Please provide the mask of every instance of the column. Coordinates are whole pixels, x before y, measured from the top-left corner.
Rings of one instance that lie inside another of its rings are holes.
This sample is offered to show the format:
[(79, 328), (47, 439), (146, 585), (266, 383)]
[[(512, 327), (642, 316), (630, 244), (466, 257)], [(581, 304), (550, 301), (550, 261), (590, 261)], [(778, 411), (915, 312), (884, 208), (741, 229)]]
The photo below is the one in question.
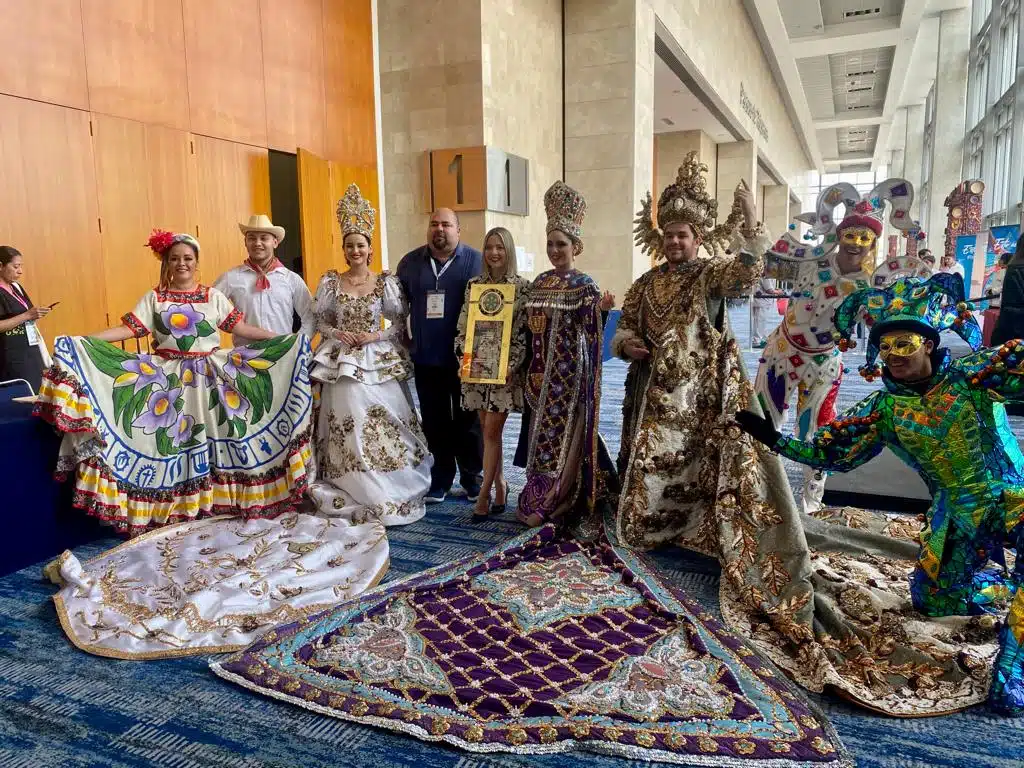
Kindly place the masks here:
[(905, 178), (904, 173), (905, 167), (904, 150), (900, 149), (891, 151), (891, 157), (889, 165), (889, 176), (893, 178)]
[(790, 222), (790, 209), (789, 186), (785, 184), (775, 184), (764, 187), (764, 208), (758, 215), (771, 236), (776, 239), (786, 232)]
[(717, 191), (719, 222), (724, 222), (732, 207), (734, 190), (742, 178), (752, 190), (757, 190), (757, 158), (756, 147), (753, 141), (739, 141), (718, 144), (717, 162)]
[(928, 238), (933, 248), (938, 245), (947, 217), (944, 199), (962, 180), (963, 151), (966, 128), (966, 96), (967, 92), (971, 13), (969, 7), (943, 12), (940, 17), (938, 54), (935, 87), (935, 116), (931, 179), (929, 185), (929, 201), (923, 202), (929, 206), (928, 224), (931, 230)]
[(651, 265), (634, 244), (631, 225), (643, 195), (652, 188), (654, 155), (653, 112), (654, 24), (653, 11), (644, 4), (614, 0), (565, 0), (565, 89), (566, 183), (583, 193), (589, 206), (584, 227), (585, 249), (578, 265), (605, 289), (613, 291), (620, 300), (633, 280)]
[(923, 141), (925, 109), (924, 105), (913, 105), (907, 107), (906, 131), (905, 146), (903, 154), (904, 178), (911, 182), (915, 190), (915, 199), (911, 214), (915, 219), (920, 219), (920, 212), (923, 206), (927, 206), (927, 201), (922, 201), (921, 196), (923, 161)]
[(711, 137), (699, 130), (658, 133), (655, 139), (657, 145), (654, 190), (653, 194), (656, 199), (661, 191), (675, 180), (678, 169), (690, 151), (698, 152), (698, 159), (709, 168), (707, 177), (709, 194), (715, 195), (717, 186), (717, 146)]

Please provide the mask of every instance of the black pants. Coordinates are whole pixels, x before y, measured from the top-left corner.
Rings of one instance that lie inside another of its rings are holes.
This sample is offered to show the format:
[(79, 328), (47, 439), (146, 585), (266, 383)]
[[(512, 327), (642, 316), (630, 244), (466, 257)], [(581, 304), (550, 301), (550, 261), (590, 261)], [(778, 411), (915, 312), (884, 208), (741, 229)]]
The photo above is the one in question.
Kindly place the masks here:
[(462, 481), (480, 482), (482, 475), (482, 435), (477, 413), (461, 409), (461, 388), (457, 367), (436, 367), (416, 364), (415, 369), (415, 382), (426, 439), (434, 460), (432, 471), (432, 487), (446, 492), (452, 487), (457, 467)]

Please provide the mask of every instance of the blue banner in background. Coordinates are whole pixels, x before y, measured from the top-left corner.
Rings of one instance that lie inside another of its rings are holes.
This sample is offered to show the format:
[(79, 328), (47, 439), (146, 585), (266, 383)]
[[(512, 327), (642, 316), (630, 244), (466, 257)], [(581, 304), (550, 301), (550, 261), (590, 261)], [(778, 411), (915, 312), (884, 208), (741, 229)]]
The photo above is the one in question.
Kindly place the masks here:
[(992, 227), (989, 234), (986, 252), (985, 270), (983, 283), (982, 294), (986, 294), (991, 286), (997, 270), (1004, 268), (1001, 262), (1004, 256), (1015, 254), (1016, 245), (1020, 230), (1019, 224)]
[(965, 292), (968, 298), (971, 294), (971, 283), (977, 236), (973, 234), (957, 236), (955, 254), (957, 262), (963, 266), (965, 273)]

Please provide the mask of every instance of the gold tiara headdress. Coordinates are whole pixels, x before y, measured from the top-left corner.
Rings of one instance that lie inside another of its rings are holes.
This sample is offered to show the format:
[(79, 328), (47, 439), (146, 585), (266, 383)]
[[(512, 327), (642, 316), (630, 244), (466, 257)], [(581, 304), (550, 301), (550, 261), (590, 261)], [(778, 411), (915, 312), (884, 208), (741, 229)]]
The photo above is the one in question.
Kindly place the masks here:
[(344, 195), (338, 202), (336, 211), (343, 238), (348, 235), (355, 233), (363, 235), (369, 242), (372, 238), (375, 227), (375, 211), (368, 200), (364, 199), (355, 183), (349, 185)]

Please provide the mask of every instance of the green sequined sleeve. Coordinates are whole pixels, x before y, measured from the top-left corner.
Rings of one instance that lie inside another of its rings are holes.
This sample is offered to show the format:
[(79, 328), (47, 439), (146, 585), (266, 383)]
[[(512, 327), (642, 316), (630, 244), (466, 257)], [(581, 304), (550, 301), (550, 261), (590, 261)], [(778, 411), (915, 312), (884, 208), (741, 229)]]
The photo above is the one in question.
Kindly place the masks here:
[(996, 348), (985, 349), (959, 359), (954, 364), (960, 371), (972, 388), (983, 388), (1003, 398), (1013, 400), (1024, 400), (1024, 340), (1011, 340)]
[(803, 441), (791, 436), (782, 436), (773, 448), (777, 453), (797, 462), (819, 469), (842, 472), (853, 470), (878, 454), (886, 444), (890, 419), (886, 418), (887, 401), (882, 392), (875, 392), (831, 422), (818, 430), (811, 441)]

